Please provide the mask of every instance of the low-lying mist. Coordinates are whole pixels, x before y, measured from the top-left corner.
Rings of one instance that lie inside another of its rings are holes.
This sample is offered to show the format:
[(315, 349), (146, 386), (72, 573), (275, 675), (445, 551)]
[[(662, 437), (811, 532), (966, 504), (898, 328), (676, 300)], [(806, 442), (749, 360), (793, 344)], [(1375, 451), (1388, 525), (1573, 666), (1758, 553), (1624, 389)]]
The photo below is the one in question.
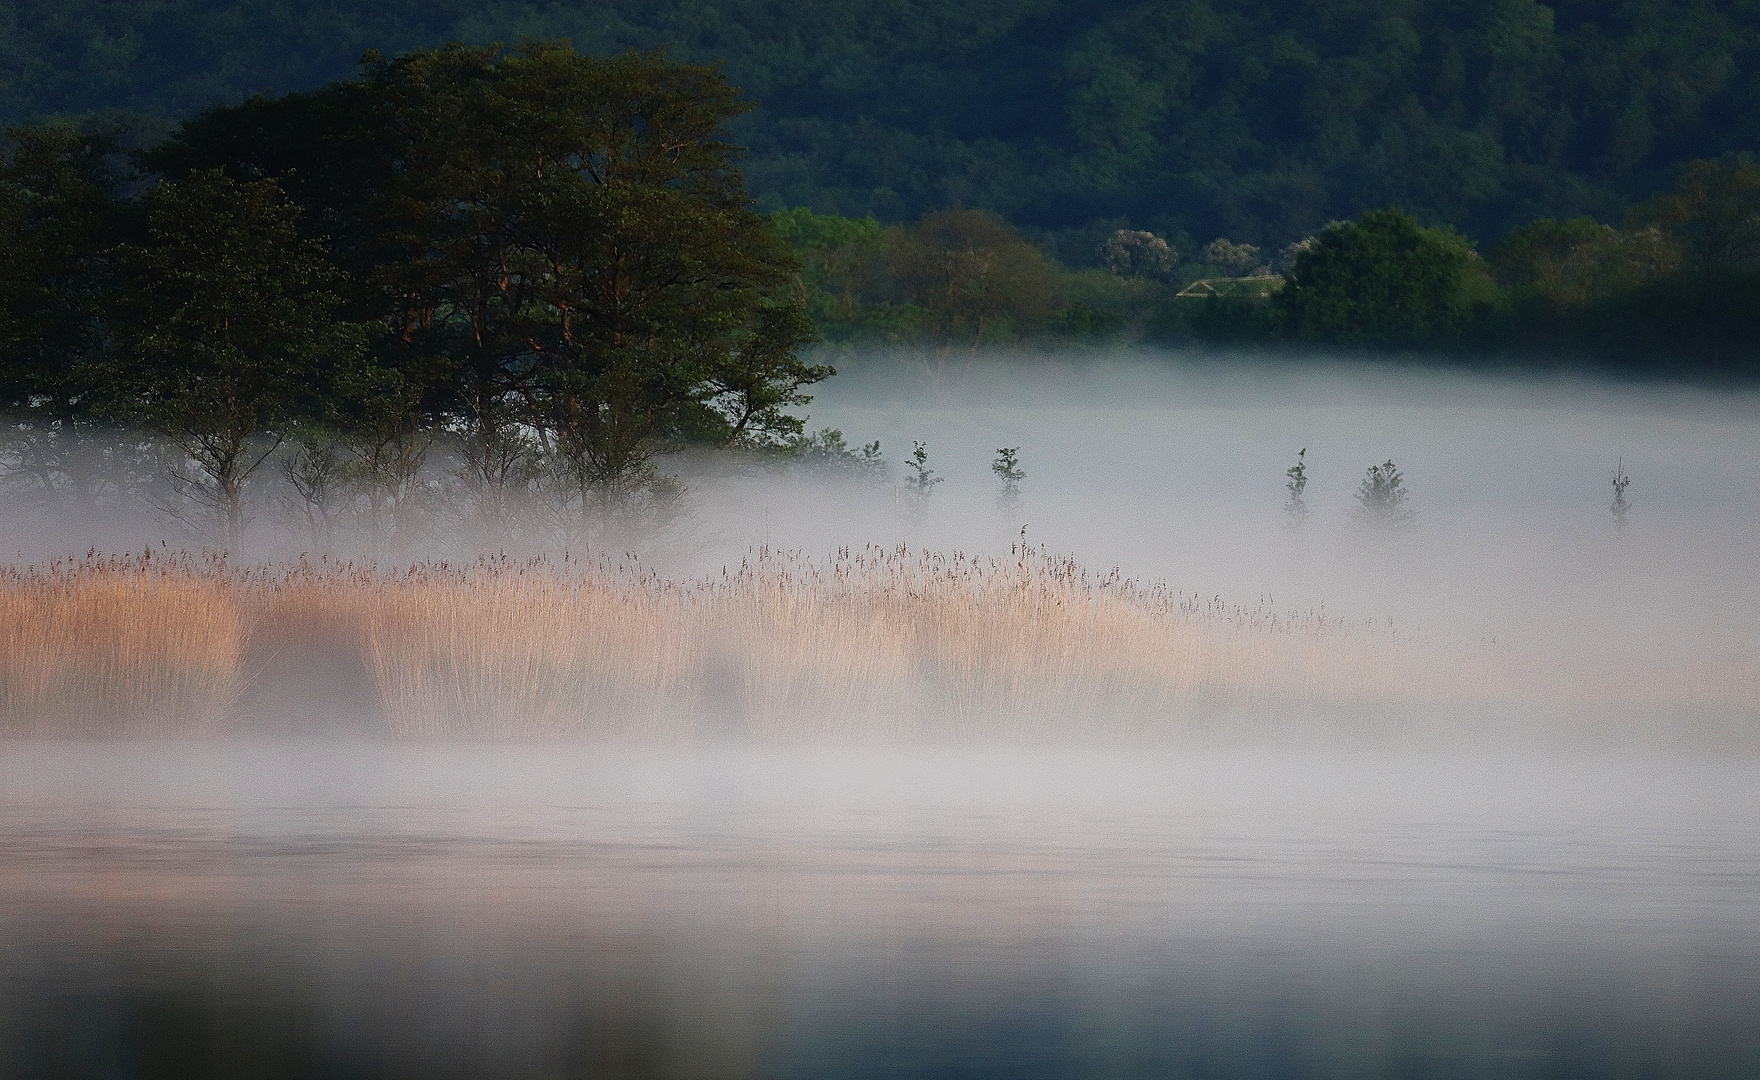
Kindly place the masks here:
[[(1752, 744), (1760, 727), (1760, 586), (1752, 572), (1760, 521), (1760, 394), (1338, 363), (1270, 364), (1146, 356), (901, 359), (850, 357), (810, 406), (809, 429), (837, 428), (852, 447), (880, 440), (884, 474), (816, 460), (681, 456), (662, 463), (687, 489), (664, 523), (600, 538), (535, 527), (484, 541), (439, 513), (419, 540), (376, 544), (343, 532), (323, 552), (290, 524), (276, 474), (259, 474), (247, 544), (224, 559), (200, 555), (201, 540), (146, 510), (73, 526), (21, 512), (0, 525), (16, 569), (0, 586), (0, 724), (13, 733), (361, 729), (407, 735), (762, 739), (1269, 738), (1346, 731), (1383, 740), (1500, 736)], [(1356, 498), (1367, 467), (1392, 461), (1405, 477), (1409, 521), (1367, 521)], [(1001, 447), (1018, 449), (1019, 499), (1007, 498), (991, 465)], [(1306, 516), (1290, 512), (1287, 473), (1304, 450)], [(905, 462), (920, 441), (937, 483), (918, 495)], [(1625, 515), (1611, 512), (1616, 467), (1631, 478)], [(429, 456), (435, 491), (444, 490), (444, 454)]]
[[(1392, 625), (1402, 637), (1450, 647), (1481, 646), (1605, 676), (1611, 696), (1644, 693), (1642, 673), (1661, 665), (1717, 682), (1747, 670), (1760, 642), (1760, 582), (1751, 571), (1760, 540), (1760, 397), (1752, 393), (1350, 364), (1182, 364), (1127, 357), (1085, 364), (971, 364), (902, 381), (884, 364), (850, 364), (814, 405), (813, 423), (843, 428), (852, 441), (879, 438), (894, 459), (916, 439), (928, 440), (932, 463), (945, 477), (914, 540), (930, 547), (989, 551), (1006, 542), (988, 466), (998, 446), (1018, 446), (1026, 477), (1017, 514), (1033, 543), (1202, 596)], [(744, 537), (813, 550), (850, 525), (784, 509), (778, 496), (728, 490), (726, 506), (746, 505)], [(1396, 461), (1411, 492), (1409, 528), (1364, 528), (1356, 496), (1368, 466)], [(1297, 525), (1286, 511), (1285, 473), (1305, 447), (1309, 517)], [(1610, 511), (1616, 467), (1632, 478), (1623, 525)]]

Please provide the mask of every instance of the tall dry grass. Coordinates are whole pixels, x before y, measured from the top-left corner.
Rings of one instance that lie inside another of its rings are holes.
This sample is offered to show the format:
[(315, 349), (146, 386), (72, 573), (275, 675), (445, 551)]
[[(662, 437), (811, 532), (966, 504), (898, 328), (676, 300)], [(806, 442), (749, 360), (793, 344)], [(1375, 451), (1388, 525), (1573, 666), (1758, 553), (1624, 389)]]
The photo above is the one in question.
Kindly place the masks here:
[(1199, 732), (1222, 725), (1285, 724), (1316, 715), (1397, 716), (1425, 703), (1494, 704), (1525, 696), (1570, 693), (1514, 671), (1506, 658), (1452, 654), (1315, 613), (1289, 615), (1201, 600), (1032, 550), (997, 559), (871, 548), (820, 561), (763, 550), (711, 580), (668, 580), (632, 562), (485, 560), (469, 565), (422, 564), (397, 573), (327, 562), (240, 569), (219, 558), (99, 558), (0, 572), (0, 731), (27, 734), (212, 732), (275, 718), (277, 707), (357, 678), (365, 689), (362, 722), (401, 736), (816, 740), (1148, 737)]
[(244, 633), (236, 589), (217, 566), (201, 573), (187, 563), (155, 564), (150, 556), (139, 558), (89, 558), (24, 570), (0, 569), (0, 732), (47, 736), (210, 731), (222, 725), (238, 693)]
[(676, 583), (632, 568), (588, 567), (557, 575), (535, 567), (483, 564), (465, 571), (425, 570), (380, 593), (369, 617), (368, 646), (389, 725), (408, 734), (619, 733), (659, 736), (739, 734), (765, 738), (897, 738), (1140, 731), (1195, 716), (1224, 703), (1246, 708), (1271, 702), (1335, 702), (1416, 692), (1418, 674), (1383, 655), (1388, 641), (1315, 616), (1291, 620), (1196, 601), (1117, 577), (1093, 578), (1071, 563), (1038, 552), (1003, 561), (872, 549), (840, 553), (828, 566), (764, 550), (716, 580)]

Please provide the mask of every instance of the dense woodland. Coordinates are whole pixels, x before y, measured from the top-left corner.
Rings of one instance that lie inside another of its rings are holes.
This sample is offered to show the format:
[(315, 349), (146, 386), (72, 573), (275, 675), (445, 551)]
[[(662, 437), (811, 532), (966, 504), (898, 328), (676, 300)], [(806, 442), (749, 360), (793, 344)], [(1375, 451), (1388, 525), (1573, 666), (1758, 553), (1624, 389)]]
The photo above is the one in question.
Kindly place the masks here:
[(1536, 218), (1589, 215), (1616, 225), (1628, 206), (1672, 185), (1681, 163), (1760, 147), (1760, 5), (1740, 0), (1260, 0), (993, 0), (956, 4), (915, 0), (827, 0), (806, 5), (736, 0), (712, 6), (683, 0), (606, 0), (542, 5), (502, 0), (371, 0), (343, 5), (288, 4), (266, 0), (50, 0), (0, 5), (0, 123), (106, 111), (134, 114), (159, 127), (256, 92), (303, 91), (351, 74), (368, 48), (389, 54), (450, 43), (566, 39), (590, 55), (667, 47), (675, 60), (717, 64), (758, 108), (730, 124), (750, 189), (765, 211), (799, 206), (898, 225), (955, 205), (990, 211), (1024, 231), (1067, 265), (1094, 265), (1094, 250), (1114, 228), (1146, 229), (1174, 240), (1186, 255), (1217, 235), (1272, 250), (1369, 209), (1402, 205), (1428, 225), (1448, 223), (1483, 245)]

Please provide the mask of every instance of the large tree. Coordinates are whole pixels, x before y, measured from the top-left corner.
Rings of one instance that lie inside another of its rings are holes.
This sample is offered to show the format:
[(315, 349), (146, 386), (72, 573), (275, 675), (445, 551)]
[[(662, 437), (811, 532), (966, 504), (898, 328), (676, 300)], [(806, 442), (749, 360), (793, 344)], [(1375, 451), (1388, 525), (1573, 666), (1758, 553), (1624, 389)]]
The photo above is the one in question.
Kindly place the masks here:
[(108, 320), (117, 285), (112, 250), (124, 229), (128, 210), (115, 193), (128, 174), (120, 165), (116, 131), (60, 123), (8, 129), (0, 161), (0, 344), (0, 413), (10, 426), (15, 468), (30, 475), (39, 491), (52, 499), (88, 503), (101, 492), (100, 472), (92, 468), (89, 428), (102, 387), (99, 368), (109, 337)]
[(1400, 209), (1369, 211), (1358, 221), (1329, 226), (1298, 256), (1283, 288), (1274, 295), (1274, 304), (1286, 332), (1297, 338), (1355, 346), (1400, 347), (1445, 343), (1467, 326), (1477, 302), (1490, 300), (1496, 289), (1471, 243), (1447, 227), (1422, 227), (1414, 216)]
[(1760, 267), (1760, 165), (1750, 157), (1726, 164), (1705, 160), (1690, 162), (1683, 168), (1674, 191), (1659, 194), (1633, 210), (1627, 229), (1658, 228), (1677, 245), (1689, 272), (1709, 276)]
[(750, 107), (714, 68), (676, 64), (652, 53), (590, 59), (556, 46), (511, 52), (455, 47), (389, 59), (369, 54), (360, 79), (315, 93), (214, 111), (190, 124), (156, 160), (165, 166), (218, 165), (247, 176), (283, 176), (313, 221), (342, 225), (349, 239), (332, 247), (390, 330), (380, 348), (388, 364), (445, 386), (456, 424), (468, 431), (468, 456), (485, 490), (518, 471), (509, 462), (535, 433), (584, 506), (639, 489), (652, 477), (651, 458), (687, 436), (722, 442), (771, 442), (799, 432), (786, 407), (804, 401), (801, 389), (831, 373), (797, 357), (812, 330), (785, 289), (796, 262), (767, 219), (753, 212), (723, 126)]
[(891, 234), (887, 258), (891, 274), (904, 299), (926, 311), (933, 337), (945, 346), (965, 345), (974, 350), (1003, 332), (1039, 322), (1056, 302), (1057, 283), (1043, 254), (1002, 221), (981, 211), (955, 209), (928, 215), (915, 224)]
[(229, 546), (237, 543), (243, 525), (245, 484), (287, 434), (287, 424), (302, 412), (315, 412), (321, 387), (359, 354), (360, 327), (335, 320), (337, 274), (318, 245), (297, 235), (297, 212), (272, 180), (238, 182), (213, 169), (160, 185), (146, 196), (146, 242), (126, 249), (134, 282), (134, 311), (116, 351), (114, 378), (125, 415), (155, 425), (183, 451), (199, 472), (192, 493), (212, 504)]

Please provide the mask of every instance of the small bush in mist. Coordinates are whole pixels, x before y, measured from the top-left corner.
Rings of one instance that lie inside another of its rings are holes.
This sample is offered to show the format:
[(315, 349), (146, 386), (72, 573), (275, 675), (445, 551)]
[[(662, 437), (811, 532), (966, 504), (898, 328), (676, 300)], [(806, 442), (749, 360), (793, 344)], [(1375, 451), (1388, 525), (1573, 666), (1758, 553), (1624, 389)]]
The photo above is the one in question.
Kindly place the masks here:
[(1629, 477), (1623, 471), (1623, 458), (1616, 466), (1612, 481), (1612, 485), (1614, 494), (1610, 509), (1617, 528), (1624, 529), (1631, 506), (1626, 496), (1626, 492), (1631, 482)]
[(1415, 512), (1410, 505), (1410, 493), (1406, 487), (1403, 475), (1390, 458), (1382, 464), (1368, 467), (1356, 495), (1358, 520), (1369, 526), (1383, 529), (1402, 528), (1411, 524), (1415, 519)]
[(842, 430), (826, 427), (810, 434), (803, 433), (789, 443), (788, 450), (792, 458), (809, 471), (877, 479), (886, 473), (886, 465), (879, 440), (853, 448), (849, 446)]
[(929, 459), (925, 441), (913, 441), (913, 451), (905, 463), (911, 474), (905, 478), (905, 489), (915, 499), (921, 501), (927, 499), (935, 486), (943, 482), (945, 478), (937, 476), (928, 464)]
[(1287, 481), (1285, 486), (1288, 493), (1285, 509), (1288, 518), (1294, 525), (1306, 521), (1310, 515), (1310, 511), (1305, 501), (1305, 489), (1308, 482), (1308, 477), (1305, 462), (1306, 447), (1299, 450), (1297, 463), (1285, 471)]
[(996, 457), (991, 464), (991, 469), (1001, 482), (1001, 488), (998, 499), (998, 508), (1006, 514), (1014, 512), (1018, 507), (1020, 495), (1020, 482), (1027, 476), (1019, 466), (1018, 455), (1019, 447), (1011, 448), (1004, 447), (997, 450)]

